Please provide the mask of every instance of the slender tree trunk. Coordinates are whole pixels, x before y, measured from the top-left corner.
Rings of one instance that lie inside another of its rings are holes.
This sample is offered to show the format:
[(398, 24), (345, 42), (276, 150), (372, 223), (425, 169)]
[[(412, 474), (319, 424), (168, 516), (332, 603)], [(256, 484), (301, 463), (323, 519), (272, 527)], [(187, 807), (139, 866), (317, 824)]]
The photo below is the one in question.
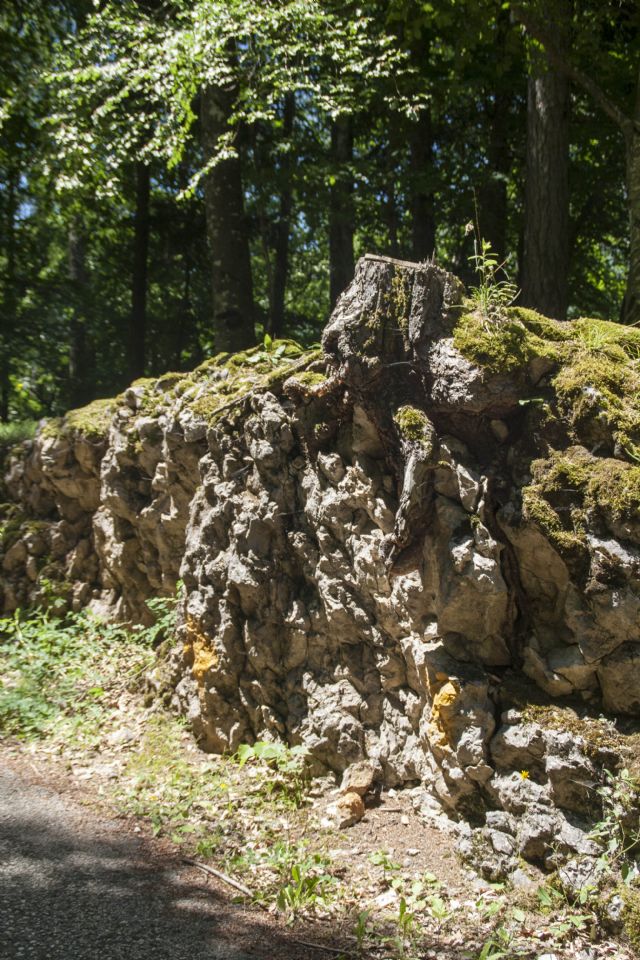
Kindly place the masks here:
[(543, 45), (552, 64), (565, 77), (581, 86), (607, 116), (617, 124), (624, 136), (626, 151), (626, 168), (630, 226), (630, 259), (627, 285), (622, 312), (622, 319), (628, 323), (640, 323), (640, 317), (640, 71), (638, 78), (634, 110), (631, 117), (600, 87), (592, 72), (581, 70), (571, 63), (567, 55), (566, 44), (558, 43), (556, 37), (557, 31), (532, 16), (528, 5), (512, 3), (512, 10), (516, 18), (526, 27), (527, 31)]
[(629, 270), (623, 308), (623, 321), (628, 324), (640, 324), (640, 72), (639, 74), (633, 120), (628, 126), (626, 132), (627, 166), (627, 187), (629, 207), (630, 235), (630, 251)]
[[(487, 155), (488, 165), (488, 177), (481, 187), (479, 195), (479, 227), (482, 238), (490, 243), (492, 250), (502, 262), (507, 255), (506, 240), (508, 208), (507, 197), (507, 181), (511, 166), (511, 154), (509, 144), (509, 109), (511, 101), (511, 93), (498, 87), (492, 99), (491, 106), (487, 111), (489, 138)], [(502, 10), (498, 16), (495, 56), (498, 64), (505, 64), (508, 58), (507, 43), (511, 28), (509, 10)], [(498, 82), (504, 86), (504, 80)]]
[(69, 360), (68, 368), (69, 378), (69, 403), (72, 408), (86, 404), (91, 398), (92, 390), (89, 373), (89, 359), (87, 345), (87, 305), (88, 299), (86, 263), (86, 240), (80, 224), (74, 219), (68, 230), (68, 270), (72, 309), (70, 325)]
[(7, 215), (5, 244), (6, 262), (4, 285), (4, 301), (0, 319), (0, 422), (7, 422), (9, 418), (9, 409), (11, 362), (11, 342), (16, 333), (17, 321), (16, 255), (16, 219), (18, 202), (17, 193), (19, 178), (17, 170), (12, 170), (9, 175), (7, 185)]
[(503, 261), (506, 255), (506, 239), (508, 204), (507, 199), (507, 178), (511, 164), (507, 133), (508, 122), (507, 115), (509, 98), (504, 94), (496, 96), (493, 106), (488, 154), (489, 166), (489, 178), (482, 188), (480, 194), (480, 229), (482, 237), (489, 242), (494, 253)]
[(173, 353), (173, 363), (176, 370), (182, 370), (182, 355), (184, 347), (188, 344), (192, 336), (192, 329), (191, 284), (191, 265), (187, 256), (183, 255), (184, 270), (183, 285), (180, 309), (180, 322), (174, 324)]
[(435, 224), (433, 178), (434, 159), (433, 154), (433, 138), (432, 121), (430, 109), (426, 108), (420, 114), (418, 121), (411, 126), (410, 143), (410, 158), (411, 184), (409, 202), (412, 227), (412, 256), (415, 261), (430, 259), (435, 253)]
[(566, 78), (550, 68), (530, 78), (528, 88), (527, 163), (525, 201), (525, 225), (521, 304), (537, 309), (546, 315), (559, 319), (565, 319), (568, 300), (569, 236), (568, 162), (569, 156), (568, 118), (569, 90)]
[(342, 116), (333, 121), (331, 131), (331, 157), (335, 180), (330, 192), (329, 227), (330, 293), (331, 306), (335, 305), (339, 296), (352, 280), (354, 273), (354, 239), (353, 182), (348, 168), (353, 158), (353, 129), (351, 117)]
[(392, 169), (388, 175), (385, 201), (384, 206), (384, 213), (388, 232), (389, 254), (392, 257), (399, 257), (398, 226), (398, 214), (394, 173)]
[(280, 165), (280, 200), (278, 218), (275, 227), (273, 271), (271, 277), (269, 330), (274, 337), (281, 336), (284, 327), (285, 299), (289, 265), (289, 246), (293, 197), (292, 181), (293, 167), (293, 156), (291, 150), (291, 140), (295, 115), (295, 94), (290, 92), (285, 95), (283, 114), (282, 139), (289, 147)]
[[(213, 328), (217, 350), (236, 351), (255, 343), (253, 292), (248, 230), (245, 216), (240, 157), (222, 160), (206, 175), (204, 183), (204, 196), (213, 288)], [(222, 135), (228, 132), (228, 122), (233, 102), (233, 93), (210, 86), (203, 90), (201, 98), (201, 112), (203, 143), (206, 160), (212, 156)]]
[(128, 343), (128, 374), (131, 381), (144, 376), (145, 368), (148, 256), (150, 222), (149, 218), (150, 196), (150, 170), (147, 164), (138, 161), (135, 168), (136, 184), (136, 199), (134, 223), (133, 264), (131, 295), (131, 316)]
[[(568, 302), (569, 237), (569, 196), (568, 179), (569, 157), (569, 82), (567, 76), (541, 57), (533, 66), (528, 83), (524, 253), (521, 284), (522, 290), (520, 301), (523, 305), (532, 307), (553, 318), (565, 319)], [(566, 2), (554, 8), (558, 23), (558, 37), (564, 37), (569, 16)], [(563, 43), (566, 52), (566, 43), (561, 38), (557, 43)]]

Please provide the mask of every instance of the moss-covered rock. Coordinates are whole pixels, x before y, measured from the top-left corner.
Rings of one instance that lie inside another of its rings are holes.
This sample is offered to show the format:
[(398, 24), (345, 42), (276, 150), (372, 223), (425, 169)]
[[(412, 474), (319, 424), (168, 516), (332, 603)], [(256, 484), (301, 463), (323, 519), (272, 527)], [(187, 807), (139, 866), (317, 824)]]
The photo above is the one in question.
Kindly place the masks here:
[(65, 436), (70, 438), (81, 436), (93, 442), (105, 440), (109, 431), (115, 407), (115, 401), (111, 398), (95, 400), (84, 407), (69, 411), (64, 417), (47, 420), (39, 432), (42, 437), (58, 437)]
[(555, 365), (562, 361), (562, 351), (560, 347), (565, 338), (561, 324), (540, 316), (533, 311), (517, 308), (506, 309), (503, 320), (488, 321), (478, 313), (470, 310), (462, 314), (454, 330), (454, 344), (463, 356), (494, 374), (513, 374), (519, 372), (525, 373), (531, 361), (535, 359), (544, 359)]
[(431, 447), (434, 433), (433, 426), (424, 411), (414, 407), (407, 405), (398, 409), (394, 417), (394, 421), (403, 439), (407, 441), (418, 443)]

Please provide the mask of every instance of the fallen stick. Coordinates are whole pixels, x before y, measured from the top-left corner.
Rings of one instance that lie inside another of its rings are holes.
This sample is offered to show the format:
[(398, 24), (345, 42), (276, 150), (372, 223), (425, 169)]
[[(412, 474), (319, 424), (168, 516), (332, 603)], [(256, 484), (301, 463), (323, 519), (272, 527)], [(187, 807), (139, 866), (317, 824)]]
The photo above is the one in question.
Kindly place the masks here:
[(303, 940), (296, 938), (291, 938), (294, 943), (310, 947), (318, 950), (337, 954), (353, 956), (353, 952), (344, 948), (331, 947), (309, 941)]
[(253, 899), (254, 895), (252, 891), (243, 884), (237, 881), (218, 870), (214, 868), (189, 858), (184, 858), (183, 862), (199, 869), (208, 874), (212, 875), (225, 883), (241, 892), (245, 895)]

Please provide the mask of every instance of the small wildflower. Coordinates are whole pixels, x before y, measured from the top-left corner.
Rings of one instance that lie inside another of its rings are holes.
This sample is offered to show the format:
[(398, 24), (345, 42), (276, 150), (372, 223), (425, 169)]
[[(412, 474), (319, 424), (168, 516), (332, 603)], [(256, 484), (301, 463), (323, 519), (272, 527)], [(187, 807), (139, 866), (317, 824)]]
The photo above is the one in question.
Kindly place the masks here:
[(529, 779), (530, 774), (528, 770), (521, 770), (520, 773), (520, 778), (524, 780)]

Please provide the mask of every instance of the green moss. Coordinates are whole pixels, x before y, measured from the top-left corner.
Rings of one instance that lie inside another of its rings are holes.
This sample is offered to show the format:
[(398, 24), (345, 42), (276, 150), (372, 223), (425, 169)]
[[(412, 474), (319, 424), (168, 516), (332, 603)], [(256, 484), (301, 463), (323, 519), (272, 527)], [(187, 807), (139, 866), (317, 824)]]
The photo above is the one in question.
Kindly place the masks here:
[(390, 307), (391, 317), (393, 321), (404, 336), (408, 330), (408, 326), (410, 307), (410, 283), (409, 278), (406, 272), (396, 268), (391, 283)]
[(535, 461), (531, 464), (532, 482), (522, 489), (523, 517), (537, 525), (560, 552), (575, 557), (583, 555), (586, 548), (587, 517), (597, 513), (615, 521), (636, 522), (640, 509), (640, 467), (614, 458), (596, 457), (578, 445), (560, 452), (555, 451), (548, 458)]
[(572, 333), (569, 325), (546, 317), (531, 309), (520, 307), (510, 307), (505, 310), (507, 318), (521, 323), (525, 329), (543, 340), (560, 343), (571, 339)]
[(603, 346), (596, 350), (579, 342), (573, 345), (573, 351), (555, 378), (553, 383), (556, 393), (558, 408), (574, 429), (577, 435), (592, 443), (606, 433), (625, 447), (632, 448), (640, 439), (640, 375), (619, 342)]
[(94, 442), (106, 439), (111, 423), (114, 407), (114, 400), (110, 398), (96, 400), (84, 407), (71, 410), (62, 417), (48, 420), (40, 430), (40, 435), (44, 437), (74, 436), (78, 435)]
[(327, 382), (327, 378), (326, 374), (309, 370), (305, 370), (300, 373), (295, 375), (296, 380), (305, 386), (312, 388)]
[(394, 416), (394, 421), (403, 440), (420, 444), (426, 454), (430, 457), (433, 453), (435, 440), (435, 430), (427, 415), (422, 410), (409, 406), (403, 406), (397, 410)]
[(638, 519), (640, 507), (640, 467), (613, 458), (599, 458), (594, 465), (586, 487), (586, 505), (591, 508), (600, 508), (609, 511), (615, 519)]
[[(506, 310), (504, 320), (489, 323), (477, 313), (471, 312), (463, 313), (454, 329), (454, 344), (463, 356), (492, 373), (503, 374), (525, 371), (531, 360), (544, 357), (555, 364), (561, 362), (560, 335), (553, 326), (554, 322), (522, 308)], [(554, 334), (548, 338), (540, 334), (544, 332)]]
[(454, 343), (464, 356), (493, 374), (524, 373), (533, 359), (545, 358), (556, 371), (551, 384), (554, 390), (557, 412), (570, 426), (576, 439), (591, 447), (604, 444), (611, 449), (617, 441), (631, 458), (640, 457), (640, 373), (634, 361), (640, 358), (640, 331), (614, 323), (584, 318), (565, 323), (548, 319), (528, 309), (513, 307), (504, 311), (503, 319), (489, 323), (476, 313), (464, 313), (454, 330)]
[(640, 948), (640, 890), (636, 888), (632, 888), (622, 883), (619, 888), (619, 892), (623, 902), (623, 907), (622, 918), (625, 932), (633, 946)]
[[(200, 389), (197, 397), (188, 403), (194, 415), (211, 424), (228, 411), (231, 405), (256, 389), (275, 389), (288, 378), (301, 362), (310, 364), (322, 357), (322, 352), (316, 349), (306, 350), (292, 340), (275, 340), (268, 350), (263, 347), (256, 347), (233, 355), (221, 354), (202, 364), (193, 375)], [(325, 381), (326, 377), (322, 374), (301, 370), (296, 372), (296, 378), (311, 385)], [(302, 380), (306, 375), (311, 379)]]

